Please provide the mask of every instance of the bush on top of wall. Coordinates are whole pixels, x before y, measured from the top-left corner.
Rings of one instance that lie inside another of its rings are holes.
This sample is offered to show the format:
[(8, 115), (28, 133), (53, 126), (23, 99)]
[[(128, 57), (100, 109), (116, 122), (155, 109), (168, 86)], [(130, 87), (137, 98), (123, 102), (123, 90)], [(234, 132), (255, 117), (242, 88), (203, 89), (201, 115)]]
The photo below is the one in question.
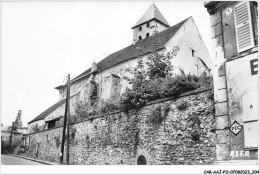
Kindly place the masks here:
[(177, 46), (173, 51), (168, 53), (165, 55), (161, 55), (155, 52), (148, 56), (147, 69), (145, 71), (143, 60), (139, 59), (137, 67), (127, 70), (134, 76), (132, 78), (124, 77), (129, 83), (133, 85), (133, 87), (130, 91), (129, 89), (121, 96), (120, 101), (121, 106), (120, 107), (122, 110), (127, 111), (131, 109), (139, 109), (144, 106), (147, 102), (170, 96), (174, 96), (176, 97), (182, 93), (194, 90), (203, 87), (208, 87), (212, 86), (212, 82), (213, 78), (205, 72), (198, 76), (197, 75), (185, 74), (183, 70), (180, 69), (181, 74), (176, 75), (172, 75), (171, 70), (172, 72), (173, 68), (170, 62), (176, 55), (179, 49)]
[[(92, 107), (87, 103), (83, 104), (83, 103), (77, 105), (75, 110), (77, 115), (81, 118), (86, 118), (94, 114), (104, 114), (118, 110), (126, 112), (133, 109), (138, 110), (149, 102), (155, 100), (171, 96), (177, 97), (179, 95), (183, 93), (197, 89), (203, 87), (208, 87), (212, 86), (212, 76), (210, 76), (205, 72), (199, 76), (189, 74), (185, 74), (183, 70), (180, 70), (181, 74), (173, 76), (171, 72), (173, 70), (173, 66), (171, 65), (171, 61), (177, 54), (179, 47), (177, 46), (172, 51), (167, 53), (166, 55), (162, 55), (155, 52), (148, 56), (148, 60), (145, 64), (142, 59), (139, 59), (136, 67), (127, 69), (126, 71), (133, 75), (131, 78), (127, 77), (123, 78), (128, 81), (128, 83), (132, 85), (132, 89), (127, 89), (126, 92), (121, 95), (119, 99), (110, 99), (109, 101), (103, 102), (99, 105)], [(146, 63), (147, 69), (144, 68)]]

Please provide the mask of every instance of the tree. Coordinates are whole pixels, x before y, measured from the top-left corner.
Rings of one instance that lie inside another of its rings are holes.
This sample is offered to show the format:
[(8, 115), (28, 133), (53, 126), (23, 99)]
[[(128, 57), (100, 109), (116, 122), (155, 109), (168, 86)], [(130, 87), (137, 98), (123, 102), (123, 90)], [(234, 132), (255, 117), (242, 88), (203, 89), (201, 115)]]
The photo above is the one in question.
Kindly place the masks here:
[(166, 78), (167, 76), (171, 76), (171, 71), (173, 70), (173, 66), (171, 64), (171, 60), (175, 55), (176, 57), (178, 50), (179, 52), (179, 48), (177, 45), (171, 52), (167, 52), (165, 55), (154, 52), (150, 55), (148, 56), (148, 60), (146, 63), (148, 67), (145, 71), (143, 60), (139, 58), (137, 66), (134, 68), (128, 68), (126, 71), (133, 75), (131, 78), (124, 76), (126, 77), (122, 77), (127, 80), (129, 84), (132, 84), (132, 88), (130, 91), (129, 89), (123, 94), (122, 95), (120, 99), (121, 107), (124, 111), (127, 111), (131, 109), (138, 109), (145, 105), (146, 103), (152, 99), (153, 99), (159, 95), (154, 93), (155, 91), (157, 92), (154, 88), (154, 86), (151, 86), (152, 81)]
[(131, 78), (124, 76), (123, 78), (128, 81), (128, 83), (132, 85), (132, 89), (127, 89), (125, 93), (123, 94), (122, 95), (120, 99), (121, 107), (124, 111), (127, 111), (131, 109), (137, 109), (143, 106), (144, 106), (145, 102), (146, 96), (149, 95), (146, 91), (146, 86), (148, 81), (147, 77), (147, 73), (144, 68), (144, 64), (142, 59), (139, 59), (138, 62), (137, 66), (134, 68), (129, 68), (125, 71), (133, 75), (133, 77)]
[(160, 78), (164, 78), (168, 75), (172, 76), (171, 71), (173, 70), (173, 66), (171, 64), (171, 60), (175, 55), (176, 57), (178, 50), (179, 52), (179, 47), (177, 46), (175, 46), (171, 52), (167, 52), (166, 55), (160, 54), (158, 52), (154, 52), (150, 55), (149, 55), (147, 59), (148, 59), (147, 63), (146, 63), (148, 67), (147, 71), (147, 75), (149, 78), (150, 79)]
[(16, 118), (14, 124), (14, 130), (18, 130), (16, 129), (19, 128), (23, 126), (21, 118), (22, 111), (20, 110), (19, 110)]

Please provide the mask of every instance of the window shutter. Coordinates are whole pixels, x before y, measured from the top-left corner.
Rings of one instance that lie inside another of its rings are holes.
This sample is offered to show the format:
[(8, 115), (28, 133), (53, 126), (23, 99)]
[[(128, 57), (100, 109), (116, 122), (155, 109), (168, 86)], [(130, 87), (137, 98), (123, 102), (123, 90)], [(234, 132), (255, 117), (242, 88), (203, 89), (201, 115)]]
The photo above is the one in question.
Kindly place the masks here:
[(236, 34), (238, 53), (239, 53), (246, 50), (251, 48), (255, 46), (254, 44), (254, 40), (252, 26), (251, 14), (250, 10), (250, 6), (249, 2), (244, 2), (237, 4), (234, 8), (235, 22)]

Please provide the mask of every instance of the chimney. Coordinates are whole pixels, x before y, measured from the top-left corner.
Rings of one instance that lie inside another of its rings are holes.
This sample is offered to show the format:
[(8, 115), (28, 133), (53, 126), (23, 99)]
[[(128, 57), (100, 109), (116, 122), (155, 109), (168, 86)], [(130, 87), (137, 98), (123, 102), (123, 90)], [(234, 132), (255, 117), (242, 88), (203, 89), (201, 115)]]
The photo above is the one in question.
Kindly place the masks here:
[(92, 64), (91, 72), (93, 72), (97, 69), (97, 65), (94, 61)]

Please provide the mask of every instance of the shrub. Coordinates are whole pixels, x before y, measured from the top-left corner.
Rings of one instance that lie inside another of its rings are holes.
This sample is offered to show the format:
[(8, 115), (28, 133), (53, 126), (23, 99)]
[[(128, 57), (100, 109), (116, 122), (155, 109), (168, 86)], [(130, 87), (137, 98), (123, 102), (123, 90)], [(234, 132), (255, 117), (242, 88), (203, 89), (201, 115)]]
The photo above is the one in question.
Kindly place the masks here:
[(146, 95), (145, 93), (137, 92), (131, 90), (127, 90), (120, 98), (120, 106), (119, 108), (124, 111), (127, 112), (132, 109), (139, 109), (145, 105), (146, 103)]
[(9, 145), (1, 145), (1, 153), (3, 154), (14, 153), (15, 149), (17, 146), (13, 146), (12, 144), (9, 151)]
[(192, 140), (196, 142), (199, 141), (200, 137), (200, 135), (199, 130), (194, 130), (191, 134), (191, 136)]
[(192, 128), (191, 136), (192, 140), (196, 142), (200, 140), (200, 128), (199, 130), (200, 126), (200, 122), (201, 124), (199, 117), (200, 116), (194, 115), (189, 118), (190, 124), (190, 125)]
[(78, 117), (78, 118), (82, 119), (90, 117), (89, 116), (90, 107), (89, 103), (84, 103), (81, 101), (77, 103), (76, 102), (75, 111), (75, 112)]
[(187, 109), (188, 105), (188, 102), (187, 101), (182, 99), (183, 100), (180, 100), (177, 104), (177, 106), (176, 106), (178, 110), (183, 110)]
[(203, 74), (200, 76), (193, 75), (189, 74), (187, 75), (183, 73), (184, 74), (178, 75), (174, 76), (176, 77), (169, 76), (169, 75), (164, 78), (158, 78), (150, 79), (144, 82), (141, 91), (140, 89), (138, 90), (133, 88), (132, 90), (127, 90), (121, 97), (121, 108), (124, 110), (134, 109), (138, 109), (143, 106), (148, 102), (152, 100), (154, 100), (162, 98), (169, 96), (174, 96), (176, 97), (182, 93), (194, 90), (201, 87), (206, 87), (210, 86), (212, 78), (212, 77)]
[[(105, 102), (101, 102), (101, 106), (97, 105), (97, 90), (96, 86), (92, 88), (90, 94), (95, 94), (91, 98), (91, 104), (85, 103), (84, 105), (82, 102), (76, 105), (75, 111), (77, 115), (81, 118), (85, 118), (91, 115), (99, 113), (103, 114), (117, 110), (122, 110), (126, 112), (133, 109), (139, 109), (144, 106), (147, 102), (169, 96), (174, 96), (176, 97), (182, 93), (197, 89), (197, 88), (204, 87), (212, 86), (212, 77), (205, 73), (199, 76), (193, 75), (190, 74), (186, 75), (183, 70), (180, 70), (181, 74), (173, 76), (171, 72), (173, 68), (171, 64), (171, 59), (176, 56), (179, 49), (177, 45), (172, 51), (167, 53), (166, 55), (162, 55), (155, 52), (148, 56), (147, 66), (149, 67), (145, 71), (143, 60), (139, 59), (136, 67), (131, 67), (125, 70), (132, 75), (131, 78), (124, 76), (123, 79), (127, 80), (130, 85), (132, 85), (132, 89), (127, 89), (121, 96), (119, 100), (110, 99), (110, 101)], [(179, 109), (184, 109), (186, 104), (182, 104)]]
[(8, 154), (6, 153), (16, 153), (18, 147), (19, 148), (21, 144), (21, 141), (20, 136), (14, 135), (12, 136), (12, 140), (10, 148), (10, 149), (9, 151), (10, 136), (10, 134), (7, 138), (5, 135), (5, 138), (1, 139), (1, 151), (2, 155), (4, 153)]
[(166, 115), (167, 116), (170, 109), (170, 105), (168, 104), (164, 104), (166, 105), (158, 105), (153, 108), (152, 109), (148, 119), (150, 123), (152, 123), (156, 125), (158, 125), (162, 123), (163, 119), (165, 119)]
[(110, 101), (102, 102), (101, 103), (100, 111), (102, 115), (103, 114), (114, 111), (119, 110), (119, 106), (118, 102), (119, 104), (118, 100), (108, 100)]
[(38, 132), (44, 129), (44, 126), (40, 126), (36, 123), (32, 128), (33, 133), (34, 132)]
[(178, 50), (179, 52), (179, 47), (177, 46), (175, 46), (173, 50), (165, 55), (161, 54), (156, 53), (158, 52), (153, 52), (152, 54), (147, 57), (148, 62), (146, 63), (148, 66), (147, 73), (147, 77), (148, 75), (149, 79), (160, 78), (158, 77), (165, 78), (167, 75), (171, 75), (171, 71), (173, 70), (173, 66), (171, 64), (171, 60), (175, 55), (176, 57)]
[(193, 90), (201, 87), (205, 87), (212, 86), (212, 77), (205, 72), (199, 76), (189, 74), (187, 75), (180, 69), (181, 74), (172, 76), (171, 71), (173, 70), (173, 66), (171, 64), (171, 59), (176, 56), (179, 49), (177, 45), (173, 50), (165, 55), (159, 54), (154, 52), (147, 57), (147, 72), (144, 68), (144, 64), (142, 59), (139, 59), (136, 67), (127, 69), (126, 71), (132, 74), (132, 78), (124, 77), (132, 86), (132, 90), (128, 90), (120, 97), (120, 108), (125, 111), (132, 109), (138, 109), (145, 105), (149, 101), (169, 96), (173, 96), (177, 97), (179, 94)]
[(157, 107), (153, 108), (149, 117), (149, 122), (154, 124), (156, 125), (161, 124), (161, 123), (164, 118), (164, 116), (162, 116), (161, 106), (159, 104)]
[(54, 138), (57, 150), (59, 148), (61, 143), (60, 136), (55, 136)]

